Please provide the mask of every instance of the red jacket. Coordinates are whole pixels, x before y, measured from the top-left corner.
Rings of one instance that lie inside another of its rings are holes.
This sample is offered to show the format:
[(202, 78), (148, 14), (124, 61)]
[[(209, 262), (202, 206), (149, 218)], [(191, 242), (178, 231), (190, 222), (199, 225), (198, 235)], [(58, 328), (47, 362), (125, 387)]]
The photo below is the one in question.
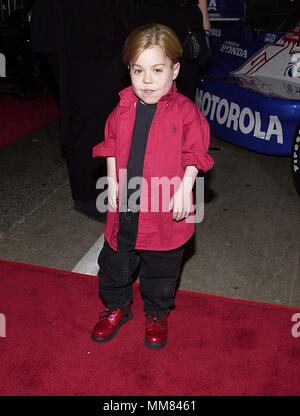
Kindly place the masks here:
[[(194, 234), (195, 224), (184, 220), (177, 222), (172, 219), (173, 212), (163, 212), (161, 202), (157, 211), (151, 213), (151, 203), (154, 199), (154, 193), (151, 188), (151, 178), (156, 177), (160, 178), (165, 177), (171, 179), (175, 177), (183, 178), (186, 166), (191, 165), (205, 172), (211, 168), (214, 162), (207, 152), (210, 139), (209, 125), (204, 116), (192, 101), (177, 92), (175, 82), (169, 92), (159, 100), (155, 114), (149, 132), (143, 167), (143, 177), (149, 186), (142, 186), (138, 229), (135, 249), (156, 250), (172, 250), (182, 245)], [(93, 148), (93, 157), (116, 157), (117, 176), (120, 191), (122, 187), (119, 169), (126, 169), (128, 160), (135, 118), (136, 106), (138, 99), (133, 92), (132, 87), (128, 87), (119, 93), (121, 100), (108, 118), (105, 129), (105, 140)], [(110, 246), (115, 250), (117, 249), (117, 235), (119, 227), (119, 212), (108, 209), (104, 234)], [(171, 191), (171, 197), (177, 188)], [(118, 198), (121, 200), (121, 193)]]

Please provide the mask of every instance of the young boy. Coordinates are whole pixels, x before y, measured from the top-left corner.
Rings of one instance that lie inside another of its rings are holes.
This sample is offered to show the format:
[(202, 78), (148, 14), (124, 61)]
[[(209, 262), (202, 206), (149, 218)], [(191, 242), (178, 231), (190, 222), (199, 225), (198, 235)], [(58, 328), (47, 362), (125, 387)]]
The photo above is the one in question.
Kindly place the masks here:
[[(108, 118), (105, 130), (105, 141), (94, 147), (93, 157), (107, 157), (108, 195), (108, 209), (104, 234), (106, 240), (99, 256), (99, 294), (106, 307), (92, 333), (92, 339), (97, 342), (105, 342), (114, 337), (120, 326), (132, 318), (132, 284), (134, 274), (138, 269), (146, 319), (145, 343), (148, 348), (160, 348), (167, 344), (167, 317), (175, 302), (175, 293), (180, 273), (185, 244), (193, 234), (195, 225), (192, 219), (192, 188), (199, 169), (206, 171), (212, 167), (213, 161), (207, 152), (210, 138), (208, 122), (192, 101), (177, 92), (175, 83), (180, 67), (179, 59), (182, 53), (180, 42), (172, 30), (162, 24), (149, 24), (138, 28), (129, 35), (125, 43), (122, 56), (129, 69), (132, 85), (120, 92), (120, 102)], [(173, 194), (170, 198), (170, 187), (163, 187), (166, 183), (173, 186)], [(133, 181), (140, 186), (138, 190), (132, 186)]]

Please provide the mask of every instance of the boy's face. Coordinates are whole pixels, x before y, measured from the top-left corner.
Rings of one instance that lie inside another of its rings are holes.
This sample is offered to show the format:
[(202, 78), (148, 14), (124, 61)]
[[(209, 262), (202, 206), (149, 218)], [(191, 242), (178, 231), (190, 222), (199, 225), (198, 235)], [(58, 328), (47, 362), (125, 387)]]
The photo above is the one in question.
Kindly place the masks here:
[(175, 80), (179, 72), (180, 65), (179, 63), (173, 64), (171, 59), (165, 55), (164, 50), (159, 45), (155, 45), (142, 52), (136, 61), (130, 63), (130, 74), (134, 93), (140, 100), (146, 104), (155, 104), (170, 90), (173, 80)]

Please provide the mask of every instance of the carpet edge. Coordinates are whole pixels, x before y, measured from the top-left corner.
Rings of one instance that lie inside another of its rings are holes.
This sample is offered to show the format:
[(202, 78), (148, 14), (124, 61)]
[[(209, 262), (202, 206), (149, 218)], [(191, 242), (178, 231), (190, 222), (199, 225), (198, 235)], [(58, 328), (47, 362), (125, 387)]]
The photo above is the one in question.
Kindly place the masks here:
[[(245, 299), (241, 299), (228, 297), (217, 295), (191, 291), (182, 289), (178, 289), (177, 292), (179, 294), (186, 294), (198, 297), (198, 296), (212, 298), (239, 303), (243, 303), (264, 306), (282, 309), (289, 310), (295, 310), (300, 311), (300, 307), (269, 303), (267, 302), (256, 301)], [(52, 271), (80, 277), (91, 278), (97, 279), (98, 276), (87, 274), (80, 273), (64, 270), (43, 266), (38, 265), (19, 262), (8, 260), (0, 259), (0, 263), (13, 265), (14, 264), (28, 268), (32, 269), (36, 269), (48, 271)], [(134, 283), (134, 285), (141, 285), (138, 283)]]

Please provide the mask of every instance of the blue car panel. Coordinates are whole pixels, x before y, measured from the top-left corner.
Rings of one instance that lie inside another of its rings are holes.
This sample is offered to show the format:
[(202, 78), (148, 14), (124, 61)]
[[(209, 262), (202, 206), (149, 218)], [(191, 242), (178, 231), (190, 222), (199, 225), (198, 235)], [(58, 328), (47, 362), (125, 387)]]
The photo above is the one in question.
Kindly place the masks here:
[[(300, 119), (300, 75), (295, 68), (298, 64), (295, 58), (299, 56), (299, 68), (300, 70), (300, 47), (296, 48), (299, 41), (300, 23), (287, 32), (251, 30), (242, 27), (244, 16), (243, 6), (245, 2), (237, 0), (227, 1), (216, 0), (208, 2), (210, 14), (213, 25), (211, 32), (211, 41), (213, 49), (213, 57), (204, 69), (206, 74), (199, 81), (196, 98), (196, 103), (206, 116), (210, 124), (212, 134), (217, 137), (246, 148), (267, 154), (282, 155), (291, 155), (293, 139)], [(212, 5), (217, 9), (212, 12)], [(232, 21), (228, 21), (232, 15)]]
[(236, 81), (228, 79), (222, 79), (212, 78), (201, 82), (201, 84), (197, 90), (196, 103), (207, 118), (210, 124), (212, 134), (217, 137), (246, 148), (268, 154), (287, 155), (291, 153), (291, 149), (293, 136), (300, 118), (300, 102), (296, 100), (286, 100), (274, 97), (261, 95), (257, 93), (239, 86)]

